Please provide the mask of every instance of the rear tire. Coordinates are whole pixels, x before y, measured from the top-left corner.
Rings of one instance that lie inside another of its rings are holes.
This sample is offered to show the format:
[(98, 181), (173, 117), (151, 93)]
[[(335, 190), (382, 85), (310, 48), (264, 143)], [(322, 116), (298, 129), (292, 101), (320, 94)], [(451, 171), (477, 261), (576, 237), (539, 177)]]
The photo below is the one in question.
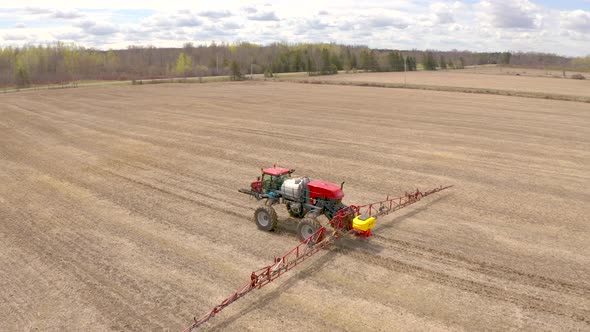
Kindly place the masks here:
[[(297, 229), (298, 236), (301, 241), (305, 240), (323, 226), (314, 218), (303, 218), (299, 223)], [(310, 244), (320, 243), (324, 238), (323, 234), (322, 234), (313, 239), (310, 242)]]
[(277, 224), (278, 218), (276, 212), (272, 206), (264, 205), (256, 209), (254, 215), (254, 220), (259, 229), (265, 231), (271, 231), (277, 228)]

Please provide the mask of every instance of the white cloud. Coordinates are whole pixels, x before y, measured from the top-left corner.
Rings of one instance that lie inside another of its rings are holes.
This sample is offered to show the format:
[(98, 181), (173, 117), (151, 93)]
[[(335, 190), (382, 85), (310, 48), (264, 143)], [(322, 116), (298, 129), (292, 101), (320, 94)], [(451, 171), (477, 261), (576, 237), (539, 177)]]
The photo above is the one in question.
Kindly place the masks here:
[(16, 14), (20, 14), (21, 16), (25, 16), (29, 19), (33, 19), (37, 20), (40, 18), (67, 19), (65, 20), (72, 19), (81, 18), (85, 15), (76, 9), (63, 9), (65, 10), (47, 8), (43, 7), (26, 7), (23, 9), (12, 9)]
[(267, 12), (258, 12), (247, 16), (248, 20), (261, 21), (278, 21), (280, 20), (275, 13), (276, 12), (269, 11)]
[(71, 19), (80, 18), (84, 16), (84, 15), (77, 10), (67, 10), (65, 11), (57, 10), (53, 12), (52, 11), (51, 16), (52, 18), (65, 19)]
[(255, 7), (245, 7), (243, 8), (242, 9), (242, 10), (250, 14), (255, 13), (258, 11)]
[(11, 41), (27, 41), (31, 36), (25, 33), (14, 32), (10, 32), (2, 35), (2, 37), (4, 40)]
[(202, 25), (202, 20), (198, 16), (198, 15), (188, 10), (181, 10), (174, 13), (159, 13), (151, 16), (143, 20), (142, 24), (146, 26), (158, 28), (181, 27), (193, 27)]
[(84, 40), (88, 35), (78, 29), (61, 29), (51, 33), (51, 34), (56, 40), (65, 41), (71, 41)]
[(451, 24), (450, 24), (448, 28), (449, 31), (455, 32), (463, 30), (465, 28), (462, 25), (455, 23)]
[(226, 10), (221, 10), (217, 11), (213, 10), (208, 11), (200, 12), (199, 15), (200, 16), (212, 18), (223, 18), (227, 17), (232, 16), (232, 13), (230, 11)]
[(576, 31), (580, 33), (585, 33), (590, 35), (590, 11), (576, 10), (574, 11), (569, 11), (561, 12), (560, 18), (561, 22), (561, 26), (567, 29)]
[(495, 0), (493, 1), (482, 1), (481, 5), (484, 9), (483, 15), (486, 17), (491, 26), (498, 28), (533, 29), (540, 25), (540, 19), (538, 15), (540, 8), (529, 0)]
[(454, 7), (453, 4), (445, 3), (434, 3), (430, 5), (430, 9), (432, 14), (434, 23), (441, 24), (446, 24), (455, 22), (453, 11)]
[(40, 14), (48, 14), (52, 13), (52, 10), (50, 9), (39, 7), (27, 7), (26, 6), (25, 11), (31, 14), (37, 15)]
[(374, 28), (386, 28), (391, 27), (401, 29), (406, 29), (409, 25), (407, 19), (402, 16), (397, 17), (388, 15), (379, 15), (373, 16), (365, 17), (366, 26)]
[(88, 47), (106, 48), (131, 45), (179, 46), (188, 41), (195, 43), (249, 41), (263, 44), (277, 41), (300, 42), (304, 41), (323, 42), (337, 42), (367, 45), (372, 47), (400, 49), (404, 48), (469, 49), (477, 51), (529, 50), (583, 55), (590, 52), (590, 44), (580, 42), (590, 39), (590, 12), (586, 10), (557, 10), (542, 6), (535, 0), (508, 0), (469, 1), (437, 0), (429, 2), (420, 0), (402, 0), (398, 1), (374, 0), (360, 1), (348, 0), (322, 0), (300, 2), (259, 0), (248, 2), (233, 0), (219, 0), (212, 2), (169, 0), (164, 2), (92, 0), (76, 3), (76, 10), (66, 0), (40, 1), (27, 1), (27, 7), (0, 9), (0, 35), (4, 44), (17, 45), (59, 40), (72, 41)]
[(83, 30), (87, 34), (100, 36), (111, 35), (115, 33), (119, 32), (119, 27), (115, 25), (105, 22), (97, 22), (89, 20), (85, 20), (80, 22), (75, 25)]

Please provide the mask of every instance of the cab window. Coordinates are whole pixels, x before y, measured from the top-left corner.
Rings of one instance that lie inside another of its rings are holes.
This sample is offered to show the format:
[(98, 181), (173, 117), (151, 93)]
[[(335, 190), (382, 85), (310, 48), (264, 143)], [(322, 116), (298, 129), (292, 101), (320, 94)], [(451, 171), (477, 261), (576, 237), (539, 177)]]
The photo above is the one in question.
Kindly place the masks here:
[(263, 193), (267, 193), (270, 188), (271, 184), (271, 182), (272, 178), (274, 177), (268, 174), (263, 174), (262, 179), (262, 183)]

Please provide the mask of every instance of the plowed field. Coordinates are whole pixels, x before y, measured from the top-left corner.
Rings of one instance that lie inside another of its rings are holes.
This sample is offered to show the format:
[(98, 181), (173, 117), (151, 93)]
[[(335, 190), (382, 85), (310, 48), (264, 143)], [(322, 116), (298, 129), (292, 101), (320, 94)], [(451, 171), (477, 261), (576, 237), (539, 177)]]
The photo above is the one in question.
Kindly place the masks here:
[(583, 103), (448, 92), (289, 83), (249, 82), (103, 87), (16, 93), (0, 97), (0, 331), (124, 330), (177, 331), (189, 325), (193, 316), (203, 314), (249, 280), (250, 272), (271, 262), (274, 257), (296, 245), (295, 222), (279, 207), (279, 231), (269, 233), (258, 231), (251, 217), (258, 203), (237, 191), (259, 176), (259, 167), (276, 164), (297, 169), (296, 174), (345, 184), (345, 204), (362, 204), (383, 199), (386, 195), (450, 184), (456, 186), (379, 220), (372, 238), (343, 240), (273, 283), (235, 303), (204, 326), (208, 330), (357, 331), (590, 330), (590, 104)]
[[(383, 73), (342, 74), (329, 76), (318, 76), (306, 79), (334, 82), (353, 82), (360, 83), (364, 82), (385, 83), (416, 85), (424, 85), (434, 87), (445, 87), (486, 89), (510, 91), (518, 91), (539, 94), (540, 99), (546, 93), (559, 95), (590, 97), (590, 80), (577, 80), (568, 78), (552, 77), (527, 76), (527, 70), (504, 68), (505, 72), (493, 72), (489, 69), (484, 68), (479, 70), (456, 70), (432, 72), (428, 71), (409, 72), (405, 74), (403, 72)], [(584, 76), (590, 76), (586, 72)]]

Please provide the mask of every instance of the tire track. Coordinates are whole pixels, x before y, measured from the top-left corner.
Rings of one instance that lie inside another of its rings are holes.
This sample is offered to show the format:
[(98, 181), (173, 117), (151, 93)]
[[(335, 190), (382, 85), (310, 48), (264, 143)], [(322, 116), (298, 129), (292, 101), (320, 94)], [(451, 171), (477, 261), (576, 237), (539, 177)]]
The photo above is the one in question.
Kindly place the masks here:
[[(79, 281), (89, 290), (101, 291), (101, 295), (90, 298), (90, 295), (78, 294), (95, 305), (96, 309), (102, 312), (103, 317), (116, 317), (119, 328), (130, 327), (124, 322), (129, 322), (129, 317), (135, 317), (139, 320), (144, 318), (153, 326), (166, 327), (143, 315), (130, 299), (138, 299), (132, 290), (143, 289), (133, 279), (128, 277), (122, 270), (117, 270), (98, 254), (102, 248), (93, 246), (93, 241), (77, 232), (72, 232), (70, 237), (57, 237), (32, 229), (26, 234), (22, 234), (22, 227), (18, 226), (14, 228), (11, 223), (5, 226), (5, 230), (9, 230), (12, 238), (22, 239), (26, 235), (29, 240), (33, 236), (36, 241), (28, 241), (27, 247), (20, 247), (21, 250), (27, 251), (34, 256), (38, 256), (42, 260), (51, 262), (57, 266), (60, 273)], [(158, 284), (146, 281), (146, 285), (157, 290)], [(115, 281), (108, 277), (116, 275)]]
[(395, 271), (399, 273), (408, 274), (418, 278), (430, 281), (453, 288), (472, 293), (492, 299), (511, 303), (525, 309), (533, 310), (547, 313), (568, 318), (575, 321), (584, 323), (590, 326), (590, 311), (569, 306), (554, 302), (550, 300), (530, 295), (523, 294), (507, 290), (503, 288), (485, 284), (471, 280), (468, 280), (401, 261), (396, 259), (376, 255), (363, 251), (349, 248), (340, 250), (345, 254), (358, 259), (364, 263), (382, 267), (386, 269)]
[(165, 195), (172, 196), (178, 199), (209, 209), (222, 213), (242, 218), (244, 215), (238, 213), (230, 210), (215, 206), (213, 204), (203, 203), (203, 202), (186, 196), (175, 192), (171, 190), (160, 187), (154, 184), (142, 181), (131, 177), (127, 175), (123, 175), (111, 170), (107, 169), (103, 169), (102, 171), (109, 174), (113, 177), (130, 182), (141, 187), (147, 188), (151, 191), (159, 192)]
[[(24, 236), (34, 239), (31, 244), (20, 248), (20, 252), (26, 252), (45, 261), (53, 263), (58, 269), (59, 273), (83, 283), (88, 291), (100, 292), (100, 296), (90, 298), (89, 295), (80, 294), (90, 303), (95, 304), (97, 309), (101, 311), (104, 317), (109, 317), (117, 324), (112, 329), (141, 330), (140, 324), (145, 324), (163, 329), (167, 326), (175, 325), (176, 321), (169, 316), (170, 321), (164, 322), (144, 318), (148, 312), (140, 312), (138, 303), (152, 303), (157, 304), (151, 311), (161, 312), (162, 308), (172, 307), (180, 302), (189, 303), (207, 303), (208, 298), (203, 298), (197, 294), (192, 294), (188, 297), (158, 297), (157, 294), (167, 294), (172, 286), (144, 278), (140, 281), (127, 270), (112, 264), (112, 257), (97, 255), (104, 252), (104, 247), (100, 246), (100, 240), (87, 234), (92, 228), (83, 233), (73, 229), (68, 236), (56, 237), (36, 228), (29, 228)], [(157, 261), (161, 264), (166, 263), (170, 268), (187, 269), (186, 265), (179, 264), (183, 259), (175, 259), (168, 250), (165, 256), (161, 256)], [(129, 234), (124, 235), (120, 233), (121, 229), (112, 229), (112, 225), (102, 223), (102, 220), (96, 220), (101, 229), (114, 237), (123, 236), (128, 239), (135, 238)], [(15, 231), (10, 231), (15, 227), (8, 227), (3, 230), (8, 231), (11, 238), (19, 238)], [(92, 216), (82, 212), (79, 219), (92, 220)], [(27, 317), (21, 314), (21, 321), (27, 321)], [(20, 302), (28, 304), (31, 297)], [(36, 216), (30, 215), (28, 219), (33, 220)], [(77, 209), (78, 214), (85, 209)], [(22, 230), (22, 225), (16, 226)], [(30, 312), (30, 310), (25, 310), (20, 312)], [(210, 284), (215, 281), (209, 280)]]
[[(229, 190), (227, 185), (222, 184), (218, 181), (214, 181), (206, 177), (196, 174), (188, 174), (180, 170), (176, 170), (174, 173), (167, 171), (171, 168), (166, 166), (161, 166), (155, 161), (150, 158), (150, 162), (133, 163), (125, 161), (121, 159), (110, 159), (111, 161), (115, 161), (128, 166), (145, 171), (154, 170), (166, 176), (158, 177), (151, 177), (147, 178), (163, 185), (181, 189), (197, 196), (200, 196), (213, 201), (226, 203), (229, 206), (233, 206), (249, 210), (253, 210), (252, 207), (240, 204), (232, 200), (224, 199), (228, 195), (217, 196), (194, 190), (188, 185), (195, 180), (199, 180), (199, 183), (204, 183), (210, 187), (218, 189), (218, 191), (235, 192), (235, 190)], [(177, 181), (175, 177), (181, 177)]]
[[(159, 139), (150, 138), (149, 136), (135, 135), (116, 130), (98, 126), (97, 123), (103, 123), (106, 121), (114, 126), (120, 123), (116, 121), (108, 118), (91, 115), (95, 121), (78, 119), (77, 123), (83, 128), (88, 129), (115, 137), (123, 137), (136, 140), (143, 142), (148, 142), (154, 146), (171, 149), (176, 149), (170, 144), (179, 133), (178, 130), (166, 129), (171, 136), (167, 138), (169, 142), (163, 143), (160, 134)], [(303, 141), (313, 142), (315, 147), (319, 143), (325, 146), (336, 142), (336, 140), (327, 138), (317, 138), (311, 139), (307, 136), (285, 133), (278, 134), (267, 130), (262, 130), (247, 128), (237, 128), (216, 123), (208, 123), (208, 127), (214, 127), (224, 130), (228, 136), (235, 132), (239, 132), (248, 133), (265, 137), (272, 137), (283, 140), (287, 137), (291, 137), (292, 139), (285, 140), (285, 143)], [(483, 166), (494, 170), (501, 169), (513, 171), (517, 169), (522, 170), (530, 171), (530, 166), (516, 166), (513, 162), (510, 166), (494, 162), (489, 162), (477, 161)], [(347, 144), (357, 145), (367, 154), (377, 156), (381, 149), (389, 145), (371, 145), (347, 142)], [(62, 115), (52, 114), (53, 118), (58, 118), (60, 122), (71, 121), (72, 118), (77, 119), (80, 112), (66, 111), (73, 116), (69, 117)], [(156, 130), (160, 132), (162, 128), (145, 125), (135, 125), (135, 129), (146, 129), (150, 131)], [(535, 171), (552, 175), (556, 172), (548, 171), (540, 168)], [(193, 142), (191, 144), (204, 148), (210, 148), (209, 144), (200, 144)], [(21, 106), (17, 106), (23, 109), (38, 115), (38, 113), (31, 109)], [(181, 113), (166, 109), (166, 113), (179, 114)], [(218, 119), (204, 114), (198, 116), (213, 119)], [(547, 188), (541, 188), (538, 192), (547, 192)], [(405, 167), (406, 172), (412, 170), (412, 167)], [(347, 162), (347, 158), (338, 158), (343, 162)], [(43, 118), (49, 119), (48, 115), (44, 113)], [(560, 192), (550, 191), (558, 195), (563, 194)], [(256, 160), (251, 160), (249, 164), (256, 163)], [(186, 148), (178, 150), (186, 153)], [(189, 133), (183, 133), (190, 136)], [(87, 148), (85, 151), (90, 152)], [(377, 146), (378, 150), (374, 150)], [(578, 198), (583, 200), (583, 197)], [(561, 175), (564, 173), (557, 173)]]
[[(32, 298), (34, 293), (28, 285), (22, 283), (20, 278), (23, 276), (16, 276), (12, 275), (7, 271), (15, 270), (26, 261), (22, 252), (13, 250), (9, 256), (7, 256), (3, 253), (2, 266), (6, 268), (0, 269), (0, 285), (3, 291), (1, 292), (2, 304), (5, 304), (10, 310), (5, 314), (10, 318), (11, 315), (15, 315), (17, 319), (24, 322), (31, 318), (29, 316), (33, 311), (33, 305), (28, 299)], [(7, 249), (4, 245), (2, 247), (3, 251)]]
[(396, 251), (402, 251), (414, 255), (437, 261), (474, 272), (492, 276), (552, 291), (584, 297), (590, 295), (590, 287), (578, 284), (573, 284), (565, 281), (543, 276), (536, 274), (523, 272), (518, 270), (492, 263), (479, 261), (462, 256), (416, 244), (405, 241), (387, 238), (380, 235), (373, 235), (379, 245), (385, 246)]
[[(253, 210), (251, 206), (237, 205), (228, 200), (187, 188), (185, 179), (175, 180), (171, 182), (160, 180), (175, 178), (173, 173), (171, 177), (165, 176), (155, 176), (141, 177), (136, 170), (145, 170), (142, 165), (150, 165), (144, 163), (136, 164), (124, 162), (126, 165), (134, 167), (132, 171), (107, 168), (94, 166), (81, 160), (80, 163), (95, 174), (105, 178), (115, 179), (114, 183), (123, 181), (131, 184), (136, 187), (145, 189), (149, 192), (158, 192), (164, 196), (169, 197), (221, 213), (233, 216), (245, 221), (252, 222), (251, 214), (230, 209), (226, 206), (237, 206), (249, 212)], [(40, 172), (47, 172), (57, 179), (63, 179), (67, 181), (117, 204), (121, 204), (138, 215), (151, 219), (154, 215), (145, 211), (151, 211), (145, 208), (145, 204), (140, 206), (130, 205), (128, 200), (121, 201), (121, 197), (110, 191), (106, 192), (102, 189), (84, 182), (77, 178), (63, 172), (61, 168), (52, 169), (47, 167), (51, 162), (46, 163), (42, 161), (30, 165)], [(175, 222), (170, 222), (164, 217), (158, 217), (158, 222), (183, 231), (188, 234), (195, 234), (195, 228), (184, 222), (179, 223), (182, 219), (175, 218)], [(261, 249), (254, 249), (255, 256), (265, 262), (269, 257), (268, 253)], [(153, 168), (148, 170), (162, 170), (163, 168), (154, 164)], [(204, 199), (198, 199), (192, 196), (204, 197)], [(208, 238), (215, 237), (212, 233)], [(220, 204), (227, 204), (221, 207)]]
[[(104, 251), (104, 247), (98, 246), (97, 239), (86, 234), (94, 230), (94, 225), (80, 232), (74, 229), (81, 226), (80, 222), (70, 222), (69, 211), (75, 211), (77, 219), (92, 220), (97, 218), (86, 209), (74, 205), (69, 199), (55, 198), (60, 196), (49, 195), (46, 197), (54, 197), (51, 206), (59, 206), (59, 214), (50, 216), (50, 218), (58, 222), (49, 224), (52, 229), (56, 227), (67, 227), (68, 230), (74, 228), (67, 236), (57, 236), (52, 232), (46, 232), (41, 229), (44, 223), (26, 223), (10, 222), (2, 228), (2, 233), (8, 234), (10, 239), (23, 239), (27, 238), (33, 240), (25, 246), (19, 247), (19, 253), (27, 252), (34, 257), (40, 257), (43, 261), (52, 262), (55, 266), (57, 258), (60, 274), (69, 275), (83, 283), (88, 287), (94, 288), (98, 287), (108, 289), (112, 294), (101, 294), (109, 298), (104, 301), (96, 300), (103, 305), (98, 307), (102, 311), (109, 307), (109, 303), (118, 303), (119, 307), (114, 310), (120, 310), (124, 313), (129, 311), (122, 307), (120, 301), (124, 302), (123, 306), (133, 309), (139, 307), (134, 302), (138, 300), (137, 295), (141, 293), (141, 289), (146, 288), (158, 295), (166, 292), (156, 282), (146, 281), (139, 283), (127, 272), (111, 264), (109, 257), (95, 255)], [(115, 238), (121, 235), (105, 225), (101, 220), (95, 220), (100, 227)], [(26, 210), (22, 210), (14, 220), (33, 220), (37, 219), (34, 215), (24, 214)], [(28, 321), (22, 312), (28, 312), (32, 310), (25, 310), (19, 305), (20, 309), (15, 311), (20, 314), (20, 321)], [(135, 311), (131, 316), (141, 320), (142, 313)], [(27, 299), (23, 298), (21, 302), (25, 304), (30, 303), (32, 296)], [(104, 316), (118, 316), (110, 312), (106, 312)], [(28, 230), (22, 233), (22, 227), (26, 225)], [(131, 325), (125, 325), (119, 328), (128, 329)], [(168, 265), (175, 266), (172, 262), (168, 261)], [(15, 227), (21, 228), (20, 234)], [(177, 265), (181, 270), (184, 266)], [(169, 299), (174, 302), (179, 299)], [(120, 317), (119, 321), (126, 321)], [(157, 325), (162, 328), (166, 325)]]

